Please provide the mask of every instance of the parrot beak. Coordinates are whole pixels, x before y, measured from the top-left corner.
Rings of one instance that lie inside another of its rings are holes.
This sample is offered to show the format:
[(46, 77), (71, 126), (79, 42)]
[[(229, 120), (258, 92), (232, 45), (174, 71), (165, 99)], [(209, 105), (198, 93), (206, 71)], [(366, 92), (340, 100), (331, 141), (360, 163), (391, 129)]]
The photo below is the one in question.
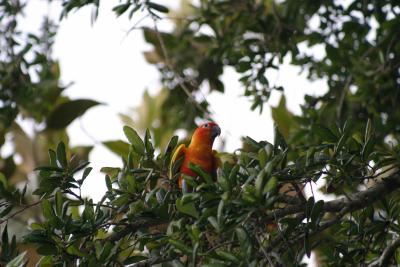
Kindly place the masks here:
[(217, 136), (219, 136), (221, 134), (221, 130), (219, 126), (218, 125), (214, 125), (211, 130), (211, 137), (213, 141)]

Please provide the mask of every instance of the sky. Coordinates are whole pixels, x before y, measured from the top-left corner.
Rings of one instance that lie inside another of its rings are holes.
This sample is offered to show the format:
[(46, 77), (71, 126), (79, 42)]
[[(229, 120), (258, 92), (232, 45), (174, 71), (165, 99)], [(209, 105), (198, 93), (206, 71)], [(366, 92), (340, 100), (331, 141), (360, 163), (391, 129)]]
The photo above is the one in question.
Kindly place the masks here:
[[(89, 98), (105, 104), (91, 109), (68, 127), (71, 145), (93, 145), (97, 142), (120, 139), (125, 140), (122, 129), (123, 125), (117, 113), (127, 113), (132, 108), (140, 105), (144, 90), (148, 89), (151, 94), (156, 94), (160, 88), (158, 69), (144, 61), (143, 52), (152, 49), (144, 40), (140, 30), (127, 31), (144, 15), (140, 13), (129, 20), (124, 16), (117, 18), (111, 10), (116, 1), (103, 1), (98, 18), (92, 25), (91, 20), (91, 8), (84, 8), (70, 14), (60, 23), (54, 46), (54, 57), (59, 61), (61, 69), (61, 81), (65, 84), (74, 83), (64, 93), (72, 99)], [(216, 122), (220, 125), (225, 142), (225, 151), (230, 153), (241, 146), (240, 138), (247, 135), (259, 141), (263, 139), (273, 143), (273, 123), (270, 110), (270, 106), (276, 106), (280, 98), (280, 93), (274, 92), (261, 115), (258, 111), (250, 111), (251, 101), (242, 96), (244, 90), (238, 82), (239, 77), (232, 68), (226, 68), (222, 77), (226, 90), (226, 94), (213, 93), (207, 97)], [(327, 91), (326, 81), (309, 82), (306, 78), (306, 73), (300, 74), (300, 68), (288, 65), (289, 58), (286, 58), (279, 71), (271, 70), (267, 75), (269, 80), (284, 87), (288, 108), (296, 114), (300, 114), (300, 106), (304, 101), (304, 94), (320, 95)], [(102, 166), (118, 167), (122, 165), (121, 160), (101, 145), (96, 145), (90, 156), (91, 165), (94, 169), (84, 184), (83, 193), (98, 201), (106, 190), (104, 176), (99, 171)], [(47, 1), (39, 0), (30, 0), (26, 10), (26, 16), (23, 22), (23, 27), (33, 31), (39, 27), (43, 13), (47, 13), (56, 19), (59, 13), (59, 7), (47, 5)], [(163, 19), (157, 24), (160, 30), (172, 29), (170, 21)], [(179, 1), (162, 1), (172, 9), (178, 7)], [(152, 20), (143, 20), (139, 26), (152, 26)], [(318, 56), (322, 50), (315, 49), (312, 53)]]

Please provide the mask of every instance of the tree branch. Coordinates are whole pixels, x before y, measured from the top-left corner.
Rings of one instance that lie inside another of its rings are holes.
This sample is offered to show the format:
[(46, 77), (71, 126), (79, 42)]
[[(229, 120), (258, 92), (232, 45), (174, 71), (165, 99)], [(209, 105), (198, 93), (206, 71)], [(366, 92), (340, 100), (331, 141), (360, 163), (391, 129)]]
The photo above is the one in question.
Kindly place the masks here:
[[(324, 203), (323, 210), (325, 212), (340, 212), (344, 207), (348, 207), (347, 208), (346, 212), (351, 212), (368, 206), (377, 200), (381, 199), (384, 196), (400, 188), (400, 175), (396, 174), (385, 179), (380, 183), (375, 186), (368, 189), (364, 191), (359, 192), (349, 196), (330, 201)], [(267, 213), (266, 218), (266, 222), (277, 220), (286, 216), (301, 213), (305, 211), (305, 204), (294, 205), (288, 206), (282, 209), (272, 211)]]
[(386, 266), (388, 265), (390, 260), (398, 247), (400, 247), (400, 238), (395, 239), (390, 245), (388, 245), (379, 258), (367, 266), (371, 267), (382, 266)]
[(128, 266), (131, 267), (148, 267), (153, 266), (157, 264), (169, 261), (170, 261), (174, 260), (170, 258), (158, 257), (155, 257), (151, 258), (135, 263), (131, 265)]
[(141, 228), (146, 227), (150, 227), (164, 224), (167, 222), (163, 220), (158, 218), (142, 217), (143, 218), (138, 218), (138, 219), (131, 223), (121, 230), (110, 235), (106, 240), (113, 242), (115, 242), (121, 239), (127, 235), (135, 232)]
[[(164, 40), (158, 28), (156, 20), (153, 17), (154, 23), (154, 30), (156, 34), (158, 40), (160, 44), (161, 51), (163, 55), (165, 62), (166, 65), (169, 69), (174, 75), (177, 80), (178, 84), (179, 82), (180, 87), (187, 96), (189, 101), (193, 103), (195, 107), (206, 115), (207, 119), (211, 119), (211, 112), (206, 109), (200, 105), (190, 91), (190, 89), (185, 85), (184, 81), (181, 76), (175, 69), (169, 58), (168, 51), (164, 42)], [(205, 99), (204, 97), (204, 101), (208, 101)]]
[(258, 235), (255, 236), (261, 250), (264, 256), (267, 260), (270, 266), (275, 267), (275, 266), (272, 261), (268, 253), (264, 247)]
[[(338, 222), (347, 213), (361, 209), (368, 206), (390, 193), (400, 188), (400, 175), (396, 174), (385, 179), (380, 183), (373, 187), (361, 192), (354, 194), (349, 197), (340, 198), (332, 201), (324, 202), (323, 212), (337, 212), (336, 216), (319, 226), (316, 230), (308, 235), (314, 235), (325, 230)], [(305, 212), (305, 204), (301, 204), (285, 207), (285, 208), (267, 213), (266, 223), (282, 218), (288, 215), (303, 213)], [(277, 247), (283, 240), (281, 236), (279, 236), (272, 241), (267, 249), (267, 252), (271, 251)], [(301, 236), (290, 242), (295, 243), (305, 237), (302, 234)]]
[(28, 209), (41, 203), (41, 200), (40, 200), (38, 201), (37, 201), (33, 203), (26, 205), (22, 206), (24, 207), (22, 208), (8, 216), (8, 217), (5, 218), (0, 220), (0, 225), (4, 223), (4, 222), (8, 222), (8, 220), (9, 220), (21, 213)]

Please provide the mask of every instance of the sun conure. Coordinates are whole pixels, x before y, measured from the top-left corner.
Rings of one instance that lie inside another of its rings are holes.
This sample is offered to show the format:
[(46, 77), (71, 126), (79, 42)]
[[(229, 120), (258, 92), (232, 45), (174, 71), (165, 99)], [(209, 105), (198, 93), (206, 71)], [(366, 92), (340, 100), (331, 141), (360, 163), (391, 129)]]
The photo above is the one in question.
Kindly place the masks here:
[[(206, 172), (210, 174), (215, 180), (216, 176), (216, 171), (219, 165), (219, 160), (216, 154), (218, 153), (214, 150), (212, 150), (213, 143), (216, 137), (220, 135), (221, 131), (220, 127), (216, 123), (212, 122), (208, 122), (199, 126), (195, 131), (192, 136), (191, 141), (188, 147), (183, 144), (179, 145), (175, 151), (172, 157), (171, 162), (171, 170), (173, 165), (179, 158), (184, 157), (183, 162), (180, 169), (180, 173), (183, 174), (194, 177), (197, 177), (197, 174), (192, 171), (189, 167), (190, 162), (202, 168)], [(182, 188), (183, 184), (183, 178), (182, 174), (179, 178), (179, 187)], [(172, 178), (172, 175), (169, 176)]]

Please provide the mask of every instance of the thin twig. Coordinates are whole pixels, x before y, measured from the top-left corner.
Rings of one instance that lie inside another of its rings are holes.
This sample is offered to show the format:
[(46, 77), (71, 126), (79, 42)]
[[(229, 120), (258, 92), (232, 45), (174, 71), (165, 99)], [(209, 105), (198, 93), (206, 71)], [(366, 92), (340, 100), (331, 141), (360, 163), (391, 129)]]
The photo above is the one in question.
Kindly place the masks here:
[(127, 31), (125, 36), (123, 40), (134, 30), (139, 28), (136, 27), (144, 20), (150, 16), (149, 12), (148, 14), (147, 14), (141, 18)]
[(221, 243), (217, 245), (216, 245), (208, 250), (207, 250), (205, 254), (209, 254), (210, 253), (218, 248), (229, 245), (235, 243), (232, 241), (227, 241), (222, 243)]
[(114, 233), (104, 240), (107, 241), (115, 242), (121, 239), (130, 234), (135, 232), (141, 228), (145, 227), (149, 227), (161, 225), (167, 223), (166, 221), (159, 218), (142, 217), (137, 219), (133, 222), (126, 226), (126, 227), (119, 231)]
[(166, 258), (159, 256), (161, 257), (157, 257), (149, 258), (149, 259), (138, 262), (131, 265), (128, 266), (130, 267), (146, 267), (153, 266), (157, 264), (174, 260), (171, 258)]
[(165, 62), (166, 65), (175, 76), (181, 88), (187, 96), (188, 98), (196, 107), (198, 109), (206, 115), (207, 119), (211, 119), (211, 113), (207, 110), (205, 109), (199, 104), (191, 93), (189, 88), (185, 85), (182, 78), (177, 72), (174, 67), (171, 63), (169, 59), (168, 51), (167, 50), (163, 39), (158, 29), (156, 18), (153, 18), (154, 22), (154, 29), (162, 51)]
[(258, 243), (263, 254), (269, 263), (269, 265), (273, 267), (275, 266), (272, 261), (268, 253), (265, 249), (258, 235), (255, 236)]
[(378, 266), (386, 266), (390, 263), (389, 262), (393, 255), (400, 246), (400, 238), (395, 239), (390, 245), (388, 245), (379, 258), (367, 266), (373, 267)]
[(8, 220), (9, 220), (21, 213), (28, 209), (41, 203), (41, 200), (40, 200), (38, 201), (37, 201), (31, 204), (26, 205), (22, 208), (9, 216), (7, 218), (3, 219), (0, 220), (0, 224), (3, 224), (4, 222), (8, 222)]
[(88, 131), (85, 127), (82, 121), (82, 117), (80, 115), (79, 120), (79, 122), (80, 128), (85, 135), (95, 143), (93, 144), (98, 144), (96, 145), (103, 144), (99, 141), (90, 133)]

